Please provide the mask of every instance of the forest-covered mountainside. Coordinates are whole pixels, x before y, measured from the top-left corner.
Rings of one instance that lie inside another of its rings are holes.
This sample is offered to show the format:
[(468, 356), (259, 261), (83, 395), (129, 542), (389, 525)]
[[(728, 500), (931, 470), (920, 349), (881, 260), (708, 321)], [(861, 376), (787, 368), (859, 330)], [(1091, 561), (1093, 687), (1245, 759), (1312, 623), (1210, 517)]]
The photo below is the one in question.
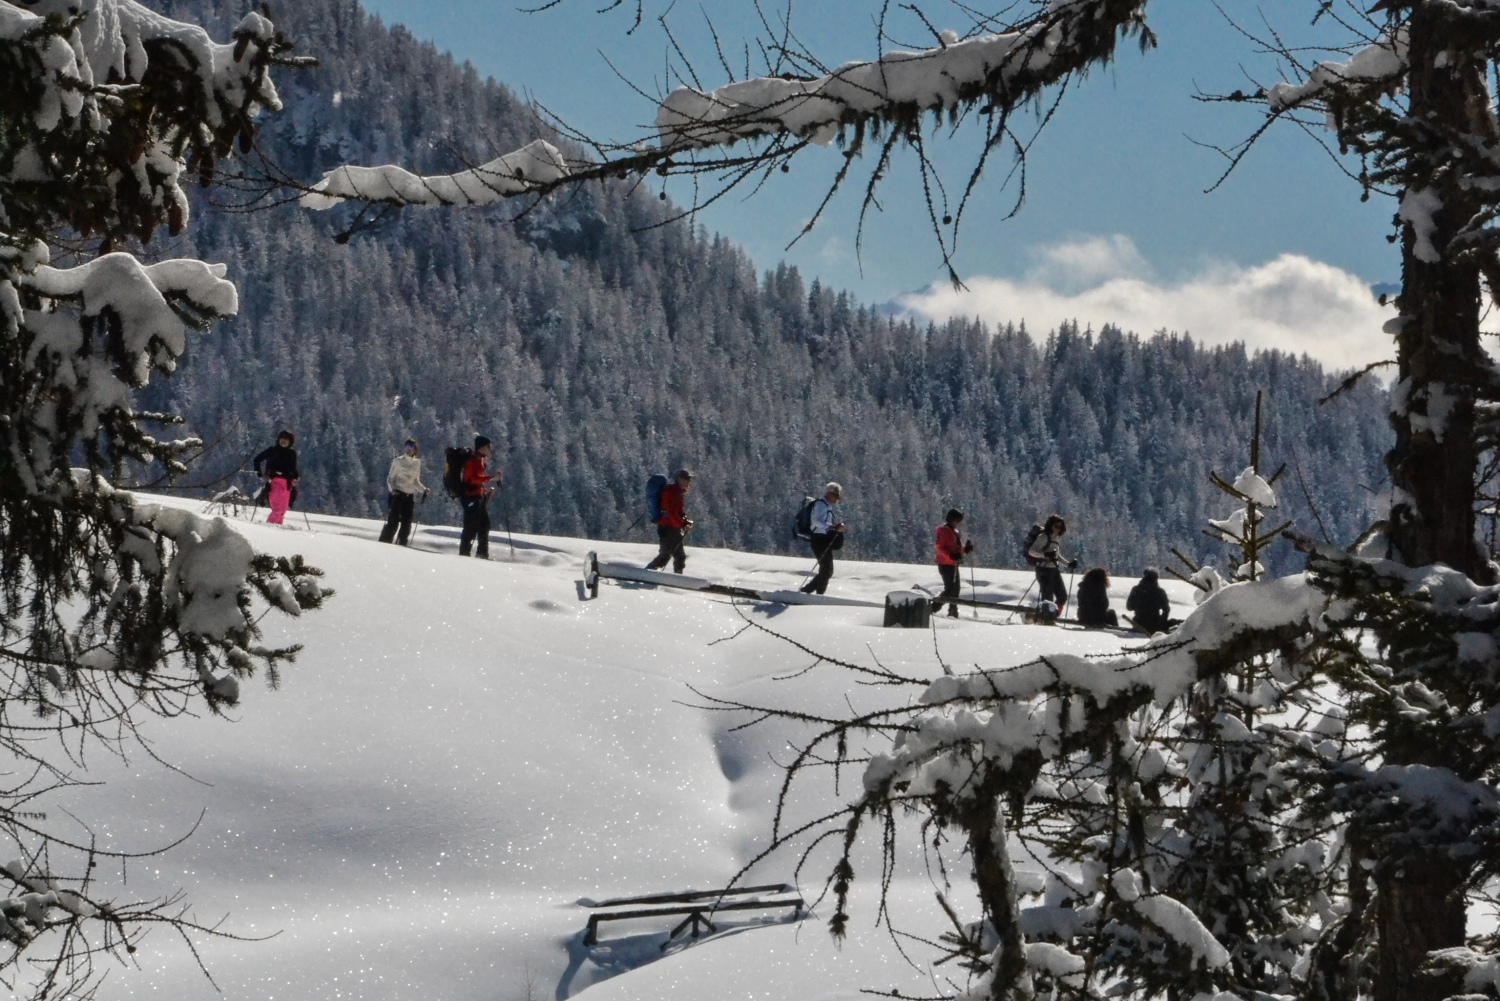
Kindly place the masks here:
[[(531, 532), (645, 540), (643, 484), (652, 471), (693, 466), (694, 544), (785, 551), (801, 497), (833, 478), (844, 484), (852, 556), (928, 560), (932, 528), (952, 504), (965, 508), (984, 563), (1015, 565), (1024, 528), (1051, 510), (1066, 514), (1085, 559), (1125, 571), (1165, 559), (1167, 546), (1216, 557), (1200, 528), (1228, 508), (1206, 473), (1244, 467), (1256, 388), (1267, 390), (1267, 462), (1290, 464), (1281, 495), (1302, 529), (1347, 541), (1368, 523), (1390, 436), (1385, 392), (1371, 383), (1319, 407), (1339, 380), (1304, 358), (1198, 346), (1190, 337), (1065, 329), (1031, 337), (1022, 326), (995, 331), (964, 321), (933, 328), (887, 316), (781, 266), (762, 271), (731, 241), (667, 219), (674, 208), (646, 190), (620, 181), (554, 197), (517, 219), (523, 204), (485, 210), (405, 210), (339, 245), (333, 237), (348, 220), (283, 206), (245, 214), (199, 203), (190, 236), (157, 251), (227, 262), (242, 295), (239, 318), (194, 341), (179, 375), (152, 390), (150, 405), (179, 410), (214, 448), (190, 478), (205, 483), (244, 463), (284, 426), (298, 432), (306, 507), (366, 516), (384, 508), (386, 468), (401, 440), (412, 434), (426, 449), (428, 485), (438, 486), (441, 448), (482, 432), (494, 438), (507, 483), (495, 522)], [(273, 12), (320, 68), (280, 77), (286, 112), (267, 120), (259, 141), (285, 170), (310, 181), (343, 161), (445, 171), (520, 146), (543, 132), (511, 91), (367, 14), (353, 0), (300, 0)], [(248, 6), (241, 0), (158, 0), (159, 8), (225, 36)], [(456, 506), (435, 494), (418, 515), (426, 521), (457, 519)]]

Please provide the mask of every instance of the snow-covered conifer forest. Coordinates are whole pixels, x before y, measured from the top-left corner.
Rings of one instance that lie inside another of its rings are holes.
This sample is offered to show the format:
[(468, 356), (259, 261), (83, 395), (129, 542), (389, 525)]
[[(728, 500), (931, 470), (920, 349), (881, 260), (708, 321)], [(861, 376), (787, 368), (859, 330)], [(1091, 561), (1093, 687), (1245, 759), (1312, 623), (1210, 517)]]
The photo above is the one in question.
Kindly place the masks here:
[[(654, 145), (598, 146), (595, 164), (492, 86), (342, 3), (309, 4), (281, 20), (220, 4), (0, 2), (0, 738), (14, 777), (1, 790), (0, 980), (20, 996), (451, 997), (844, 997), (862, 989), (897, 998), (1469, 1001), (1500, 997), (1495, 881), (1500, 875), (1500, 568), (1478, 535), (1492, 492), (1499, 384), (1478, 327), (1496, 280), (1498, 10), (1492, 0), (1384, 0), (1372, 10), (1317, 1), (1351, 36), (1319, 63), (1274, 35), (1289, 78), (1227, 97), (1277, 126), (1292, 118), (1361, 160), (1355, 191), (1399, 200), (1394, 389), (1345, 384), (1307, 363), (1125, 333), (913, 328), (777, 268), (760, 275), (730, 243), (664, 220), (673, 209), (606, 175), (699, 169), (691, 158), (742, 143), (768, 164), (837, 142), (851, 163), (928, 143), (924, 113), (960, 126), (971, 109), (1001, 147), (1012, 115), (1150, 34), (1147, 0), (1056, 0), (935, 33), (937, 45), (811, 74), (778, 72), (662, 97)], [(455, 530), (427, 508), (412, 547), (377, 545), (367, 519), (391, 444), (411, 432), (437, 447), (479, 429), (501, 440), (511, 481), (492, 562), (451, 558)], [(1160, 599), (1174, 622), (1152, 635), (1031, 616), (1028, 572), (1003, 568), (1022, 525), (1048, 509), (1066, 509), (1089, 562), (1141, 563), (1175, 546), (1187, 573)], [(222, 485), (248, 450), (285, 425), (301, 433), (305, 503), (334, 511), (272, 527), (220, 497), (151, 496), (153, 474)], [(650, 546), (624, 540), (646, 472), (684, 461), (698, 469), (689, 577), (641, 576)], [(799, 495), (828, 474), (843, 479), (856, 526), (829, 595), (798, 595), (807, 557), (776, 555)], [(968, 562), (965, 612), (913, 630), (886, 627), (881, 599), (924, 610), (934, 572), (925, 557), (937, 512), (958, 501), (992, 542)], [(239, 212), (265, 191), (261, 170), (302, 206)], [(236, 205), (201, 211), (187, 180)], [(519, 221), (495, 203), (545, 194)]]

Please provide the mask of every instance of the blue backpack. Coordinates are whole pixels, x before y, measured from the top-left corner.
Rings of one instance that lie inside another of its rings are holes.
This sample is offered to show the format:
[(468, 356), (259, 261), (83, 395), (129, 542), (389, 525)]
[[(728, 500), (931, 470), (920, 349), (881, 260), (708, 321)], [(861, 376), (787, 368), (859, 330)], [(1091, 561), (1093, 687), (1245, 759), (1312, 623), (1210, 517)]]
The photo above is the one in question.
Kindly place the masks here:
[(671, 481), (670, 477), (664, 473), (656, 473), (649, 478), (646, 485), (647, 511), (647, 516), (652, 524), (659, 523), (662, 514), (660, 502), (662, 492)]

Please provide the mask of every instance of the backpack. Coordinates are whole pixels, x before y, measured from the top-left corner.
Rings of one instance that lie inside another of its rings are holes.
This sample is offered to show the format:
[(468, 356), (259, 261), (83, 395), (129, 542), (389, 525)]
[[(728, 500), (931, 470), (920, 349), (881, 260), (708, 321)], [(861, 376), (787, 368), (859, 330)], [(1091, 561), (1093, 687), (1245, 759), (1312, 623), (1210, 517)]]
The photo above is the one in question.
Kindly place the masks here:
[(453, 446), (445, 449), (442, 483), (448, 495), (454, 498), (462, 498), (464, 494), (463, 472), (466, 465), (474, 453), (471, 448), (460, 446)]
[(647, 517), (653, 525), (659, 523), (662, 513), (660, 501), (663, 490), (672, 480), (664, 473), (656, 473), (649, 478), (646, 485)]
[(1030, 551), (1038, 537), (1042, 535), (1045, 530), (1043, 524), (1037, 523), (1030, 528), (1026, 535), (1022, 550), (1026, 563), (1033, 568), (1040, 562), (1038, 558), (1032, 555)]
[(812, 539), (812, 513), (818, 497), (807, 496), (794, 519), (793, 537), (803, 539)]

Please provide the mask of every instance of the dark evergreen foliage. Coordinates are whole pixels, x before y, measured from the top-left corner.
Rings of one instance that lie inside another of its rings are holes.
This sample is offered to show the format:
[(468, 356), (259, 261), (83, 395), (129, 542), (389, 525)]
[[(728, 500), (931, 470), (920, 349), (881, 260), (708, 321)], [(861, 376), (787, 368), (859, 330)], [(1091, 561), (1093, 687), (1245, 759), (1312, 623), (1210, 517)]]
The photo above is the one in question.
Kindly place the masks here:
[[(144, 901), (122, 884), (126, 861), (158, 853), (122, 850), (117, 839), (57, 805), (59, 792), (88, 782), (88, 764), (102, 754), (155, 756), (140, 728), (147, 722), (236, 704), (241, 681), (262, 670), (272, 681), (299, 648), (266, 646), (260, 624), (272, 610), (293, 616), (318, 608), (329, 594), (301, 558), (259, 554), (225, 522), (141, 501), (112, 484), (129, 464), (177, 475), (199, 443), (190, 438), (162, 440), (147, 430), (179, 423), (171, 415), (139, 411), (135, 392), (175, 371), (188, 327), (202, 328), (235, 311), (235, 288), (204, 262), (181, 259), (147, 268), (126, 248), (184, 228), (190, 206), (178, 182), (188, 165), (208, 173), (253, 133), (257, 110), (277, 107), (271, 70), (297, 64), (271, 22), (255, 15), (213, 39), (131, 3), (100, 0), (65, 11), (0, 4), (0, 456), (0, 750), (8, 777), (0, 802), (0, 984), (14, 997), (93, 997), (114, 959), (124, 966), (149, 928), (168, 928), (192, 943), (226, 932), (197, 922), (178, 894)], [(120, 862), (118, 879), (101, 862)]]
[[(192, 363), (159, 402), (189, 414), (191, 427), (209, 442), (227, 436), (200, 473), (211, 480), (262, 447), (283, 423), (299, 431), (306, 503), (315, 509), (372, 516), (384, 510), (384, 475), (394, 449), (411, 433), (432, 457), (478, 430), (493, 436), (507, 479), (506, 501), (516, 531), (647, 540), (636, 523), (650, 471), (690, 464), (697, 472), (695, 542), (780, 552), (794, 547), (788, 526), (801, 497), (832, 477), (847, 486), (851, 556), (926, 561), (932, 527), (950, 505), (966, 509), (984, 564), (1018, 564), (1021, 534), (1041, 513), (1066, 512), (1088, 560), (1127, 573), (1163, 560), (1170, 545), (1212, 560), (1220, 554), (1199, 530), (1217, 498), (1206, 473), (1240, 457), (1257, 387), (1268, 391), (1267, 449), (1300, 464), (1330, 534), (1346, 542), (1367, 524), (1389, 433), (1383, 392), (1370, 385), (1319, 409), (1336, 380), (1305, 359), (1200, 346), (1188, 337), (1060, 330), (1040, 339), (959, 321), (932, 328), (892, 319), (781, 265), (762, 274), (732, 242), (665, 220), (671, 208), (621, 182), (555, 196), (513, 223), (519, 207), (453, 212), (410, 210), (341, 246), (333, 241), (341, 223), (289, 207), (247, 216), (203, 213), (191, 249), (247, 280), (240, 316), (221, 333), (194, 344)], [(323, 65), (282, 86), (289, 112), (262, 126), (259, 142), (293, 175), (312, 180), (337, 164), (397, 162), (417, 171), (444, 170), (515, 148), (542, 133), (509, 91), (366, 14), (351, 0), (310, 0), (283, 12), (284, 25)], [(230, 24), (239, 4), (172, 1), (161, 6)], [(1298, 489), (1282, 491), (1301, 528), (1317, 528)], [(431, 501), (422, 519), (454, 521), (457, 509)], [(1268, 558), (1273, 571), (1295, 562), (1285, 551)]]

